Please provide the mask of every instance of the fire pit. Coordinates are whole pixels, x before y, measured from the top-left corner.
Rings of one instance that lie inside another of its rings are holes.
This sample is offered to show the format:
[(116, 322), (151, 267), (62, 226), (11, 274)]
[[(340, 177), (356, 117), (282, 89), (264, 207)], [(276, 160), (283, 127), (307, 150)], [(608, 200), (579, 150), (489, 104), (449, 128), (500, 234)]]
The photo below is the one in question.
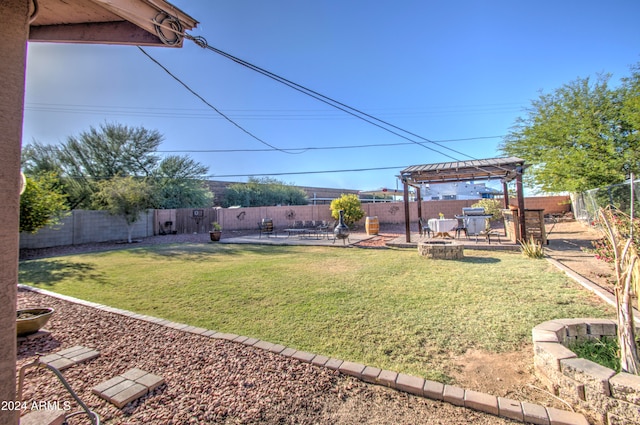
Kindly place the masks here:
[(445, 259), (456, 260), (464, 258), (464, 246), (454, 241), (437, 241), (429, 240), (431, 241), (419, 242), (418, 245), (418, 251), (421, 256), (433, 259)]
[(338, 225), (334, 229), (334, 244), (336, 239), (341, 239), (345, 245), (345, 238), (347, 241), (350, 233), (349, 228), (344, 221), (344, 210), (339, 210), (339, 221)]

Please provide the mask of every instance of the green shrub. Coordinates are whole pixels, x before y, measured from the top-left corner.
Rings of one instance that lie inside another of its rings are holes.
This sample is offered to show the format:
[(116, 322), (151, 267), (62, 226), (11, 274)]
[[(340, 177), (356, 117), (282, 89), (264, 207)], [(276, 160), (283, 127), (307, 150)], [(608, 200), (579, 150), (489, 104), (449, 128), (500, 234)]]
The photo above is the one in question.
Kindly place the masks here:
[(339, 211), (344, 209), (344, 221), (347, 226), (351, 226), (351, 225), (364, 217), (365, 213), (361, 207), (361, 203), (357, 195), (353, 194), (342, 194), (341, 197), (333, 200), (330, 205), (332, 217), (337, 220), (339, 217)]
[(492, 215), (490, 220), (495, 221), (502, 219), (502, 210), (501, 201), (496, 199), (482, 199), (476, 203), (471, 206), (474, 208), (484, 208), (486, 215)]

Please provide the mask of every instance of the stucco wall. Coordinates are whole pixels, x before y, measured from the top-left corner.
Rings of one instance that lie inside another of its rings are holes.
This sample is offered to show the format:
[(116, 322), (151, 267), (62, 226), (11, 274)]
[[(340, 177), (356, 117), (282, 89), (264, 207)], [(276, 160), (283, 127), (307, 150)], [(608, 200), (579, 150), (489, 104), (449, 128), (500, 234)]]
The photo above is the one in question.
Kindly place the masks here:
[[(119, 240), (125, 240), (127, 236), (126, 226), (121, 218), (111, 216), (103, 211), (92, 211), (76, 210), (59, 225), (54, 228), (43, 228), (36, 234), (21, 233), (20, 238), (20, 248), (42, 248), (56, 246)], [(221, 209), (217, 209), (218, 221), (225, 230), (238, 230), (257, 229), (257, 223), (264, 218), (272, 219), (275, 227), (280, 229), (291, 226), (294, 220), (311, 221), (325, 220), (333, 223), (329, 205), (306, 205), (304, 206), (279, 206)], [(377, 217), (383, 232), (385, 224), (403, 224), (405, 219), (403, 202), (379, 203), (365, 203), (361, 206), (365, 212), (365, 217), (357, 223), (363, 229), (367, 217)], [(462, 208), (472, 206), (477, 200), (450, 200), (445, 201), (422, 201), (422, 218), (436, 218), (441, 213), (450, 218), (462, 213)], [(159, 234), (158, 222), (163, 223), (167, 217), (173, 217), (175, 231), (175, 210), (160, 210), (155, 220), (151, 209), (135, 224), (133, 238), (140, 238)], [(538, 197), (525, 199), (525, 208), (544, 209), (545, 214), (570, 211), (570, 204), (566, 202), (569, 197)], [(418, 202), (409, 202), (411, 230), (417, 231), (418, 211)], [(207, 225), (197, 232), (210, 230)]]
[[(60, 224), (53, 227), (46, 227), (33, 234), (22, 232), (20, 236), (20, 248), (40, 248), (87, 243), (120, 240), (126, 240), (128, 235), (126, 224), (123, 218), (109, 215), (106, 211), (73, 210), (70, 216), (64, 218)], [(153, 210), (149, 210), (141, 216), (133, 226), (132, 238), (142, 238), (154, 235), (153, 221)]]
[[(0, 231), (0, 401), (15, 401), (16, 391), (16, 308), (18, 264), (19, 192), (19, 180), (26, 59), (26, 43), (28, 32), (29, 1), (21, 0), (1, 0), (0, 5), (1, 22), (0, 27), (0, 91), (0, 177), (0, 216), (2, 220)], [(18, 424), (17, 413), (6, 409), (0, 409), (0, 424)]]

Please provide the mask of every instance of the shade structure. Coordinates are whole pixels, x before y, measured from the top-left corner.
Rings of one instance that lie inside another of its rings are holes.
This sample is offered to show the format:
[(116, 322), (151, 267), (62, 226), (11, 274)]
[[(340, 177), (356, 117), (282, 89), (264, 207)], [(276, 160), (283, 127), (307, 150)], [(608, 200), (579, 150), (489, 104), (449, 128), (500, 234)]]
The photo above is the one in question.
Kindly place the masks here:
[(409, 187), (414, 187), (417, 193), (418, 207), (418, 216), (422, 219), (420, 189), (423, 184), (483, 180), (499, 180), (503, 183), (503, 187), (505, 203), (504, 207), (508, 208), (508, 200), (507, 183), (516, 180), (516, 189), (519, 214), (523, 216), (521, 222), (522, 230), (521, 234), (525, 234), (524, 227), (524, 200), (522, 182), (522, 176), (527, 166), (523, 159), (515, 157), (504, 157), (502, 158), (476, 159), (472, 160), (436, 163), (409, 166), (401, 171), (399, 177), (404, 186), (404, 193), (406, 241), (410, 243), (410, 222), (408, 196)]

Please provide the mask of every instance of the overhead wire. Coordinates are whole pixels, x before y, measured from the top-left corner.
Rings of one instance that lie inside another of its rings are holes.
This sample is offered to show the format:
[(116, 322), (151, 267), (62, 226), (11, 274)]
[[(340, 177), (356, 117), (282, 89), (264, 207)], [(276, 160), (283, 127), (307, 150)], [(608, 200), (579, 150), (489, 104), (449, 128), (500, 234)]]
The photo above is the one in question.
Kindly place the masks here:
[(348, 169), (334, 170), (312, 171), (287, 172), (273, 173), (263, 173), (241, 174), (229, 174), (219, 175), (205, 176), (211, 178), (250, 177), (254, 177), (293, 175), (304, 175), (313, 174), (334, 173), (355, 172), (370, 171), (374, 171), (404, 168), (407, 166), (389, 166), (387, 167), (361, 168)]
[[(413, 145), (413, 143), (405, 142), (401, 142), (397, 143), (385, 143), (375, 144), (353, 145), (334, 146), (314, 147), (289, 148), (286, 150), (293, 151), (297, 150), (306, 151), (329, 150), (351, 149), (370, 148), (400, 146)], [(160, 153), (222, 153), (245, 152), (265, 152), (274, 151), (274, 149), (264, 149), (193, 149), (183, 150), (159, 150)], [(457, 139), (439, 140), (440, 143), (444, 142), (463, 141), (498, 138), (504, 136), (485, 136), (483, 137), (465, 138)]]
[[(157, 21), (157, 17), (151, 20), (161, 40), (166, 38), (162, 31), (163, 28), (178, 35), (178, 40), (171, 41), (171, 45), (180, 43), (179, 35), (192, 41), (198, 46), (209, 50), (285, 85), (368, 123), (422, 147), (459, 162), (458, 158), (429, 147), (393, 130), (397, 130), (473, 160), (477, 160), (477, 158), (440, 144), (429, 139), (390, 123), (317, 92), (234, 56), (221, 50), (209, 45), (205, 38), (200, 36), (192, 36), (183, 31), (178, 18), (162, 13), (169, 18), (171, 26), (164, 23), (167, 19), (163, 17), (162, 21)], [(199, 95), (169, 71), (139, 46), (137, 47), (150, 59), (206, 104), (222, 115), (223, 114), (207, 102)], [(225, 116), (225, 118), (243, 131), (262, 143), (284, 153), (293, 153), (268, 144), (246, 130)], [(511, 171), (498, 165), (493, 165), (497, 168), (506, 171)], [(473, 165), (476, 169), (486, 172), (481, 166)], [(173, 25), (170, 21), (177, 21), (179, 25)]]
[(189, 86), (171, 72), (142, 48), (137, 46), (140, 51), (163, 70), (170, 76), (184, 87), (191, 93), (229, 122), (254, 139), (271, 148), (278, 151), (289, 154), (299, 154), (303, 152), (291, 152), (287, 150), (279, 148), (265, 141), (241, 126), (218, 109), (196, 92)]

